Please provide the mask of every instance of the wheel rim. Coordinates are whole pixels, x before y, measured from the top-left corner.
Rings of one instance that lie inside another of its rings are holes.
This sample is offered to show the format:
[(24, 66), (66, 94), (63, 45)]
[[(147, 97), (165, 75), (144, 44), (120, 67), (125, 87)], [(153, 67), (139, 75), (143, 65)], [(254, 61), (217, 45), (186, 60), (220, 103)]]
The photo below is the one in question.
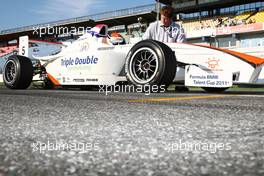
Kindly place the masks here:
[(14, 61), (11, 60), (7, 62), (5, 68), (5, 80), (9, 83), (10, 83), (14, 82), (17, 72), (17, 70), (16, 65)]
[(139, 83), (141, 84), (145, 84), (148, 83), (154, 78), (158, 71), (159, 65), (157, 54), (151, 49), (146, 47), (138, 50), (132, 55), (132, 58), (130, 62), (130, 69), (131, 77)]

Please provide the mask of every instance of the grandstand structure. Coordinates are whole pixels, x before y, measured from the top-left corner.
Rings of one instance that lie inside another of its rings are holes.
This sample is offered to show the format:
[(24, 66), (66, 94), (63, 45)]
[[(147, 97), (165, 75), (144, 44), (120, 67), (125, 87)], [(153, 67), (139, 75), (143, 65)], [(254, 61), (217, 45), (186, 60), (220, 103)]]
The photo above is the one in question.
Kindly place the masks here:
[[(55, 42), (60, 41), (75, 40), (80, 34), (64, 33), (65, 28), (69, 29), (82, 27), (86, 28), (91, 27), (97, 24), (108, 24), (110, 32), (119, 32), (125, 39), (127, 43), (131, 42), (135, 38), (140, 38), (148, 24), (158, 19), (157, 13), (162, 5), (171, 5), (175, 11), (175, 20), (183, 26), (185, 30), (187, 38), (186, 42), (226, 48), (245, 51), (247, 47), (247, 51), (264, 58), (264, 51), (262, 52), (264, 45), (264, 2), (261, 0), (200, 0), (153, 0), (153, 4), (107, 12), (69, 19), (46, 23), (22, 27), (0, 31), (0, 57), (5, 57), (17, 48), (19, 36), (28, 35), (31, 40), (42, 40)], [(40, 36), (37, 32), (41, 30), (47, 29), (45, 34)], [(47, 30), (57, 30), (56, 33), (49, 34)], [(1, 58), (0, 63), (1, 66)]]
[[(8, 56), (14, 49), (14, 45), (18, 46), (18, 40), (20, 36), (28, 35), (31, 40), (42, 40), (52, 42), (62, 41), (69, 40), (74, 40), (78, 38), (82, 34), (83, 34), (81, 30), (85, 30), (98, 24), (108, 24), (110, 32), (120, 32), (125, 38), (127, 40), (131, 37), (136, 37), (141, 35), (142, 31), (138, 30), (142, 25), (138, 23), (141, 18), (145, 23), (149, 23), (156, 20), (157, 16), (156, 9), (156, 4), (154, 1), (153, 4), (143, 5), (138, 7), (134, 7), (130, 8), (107, 12), (105, 12), (79, 17), (63, 20), (56, 21), (47, 23), (38, 24), (10, 29), (0, 31), (0, 58)], [(76, 34), (76, 30), (72, 33), (72, 29), (79, 29)], [(1, 58), (0, 60), (0, 67), (1, 65)], [(41, 35), (39, 34), (45, 32)]]
[[(147, 5), (124, 9), (114, 11), (106, 12), (79, 17), (63, 20), (46, 23), (39, 24), (22, 27), (11, 29), (4, 30), (0, 32), (0, 42), (9, 41), (15, 39), (22, 35), (27, 35), (31, 38), (36, 39), (40, 39), (39, 35), (36, 33), (36, 29), (41, 29), (50, 28), (50, 31), (57, 29), (61, 26), (61, 29), (66, 28), (71, 29), (69, 28), (76, 27), (74, 28), (84, 27), (82, 28), (92, 27), (97, 24), (107, 24), (111, 28), (118, 30), (126, 30), (129, 25), (136, 23), (138, 23), (138, 18), (140, 17), (146, 21), (149, 22), (155, 21), (156, 17), (156, 5), (155, 3)], [(57, 40), (58, 35), (51, 35), (47, 34), (40, 37), (43, 39), (53, 37)], [(57, 32), (62, 35), (63, 31), (58, 31)]]

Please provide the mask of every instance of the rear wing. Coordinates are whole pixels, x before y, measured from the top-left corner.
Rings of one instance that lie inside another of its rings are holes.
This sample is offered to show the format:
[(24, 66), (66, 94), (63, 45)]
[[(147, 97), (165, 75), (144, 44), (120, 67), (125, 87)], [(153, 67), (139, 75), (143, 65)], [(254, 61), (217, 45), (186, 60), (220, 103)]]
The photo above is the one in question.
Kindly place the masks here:
[(18, 54), (22, 56), (29, 57), (31, 57), (31, 53), (32, 53), (30, 49), (32, 43), (41, 44), (54, 45), (58, 45), (63, 47), (67, 47), (67, 45), (66, 45), (61, 42), (53, 42), (37, 40), (30, 40), (28, 36), (21, 36), (23, 37), (19, 37), (19, 50)]

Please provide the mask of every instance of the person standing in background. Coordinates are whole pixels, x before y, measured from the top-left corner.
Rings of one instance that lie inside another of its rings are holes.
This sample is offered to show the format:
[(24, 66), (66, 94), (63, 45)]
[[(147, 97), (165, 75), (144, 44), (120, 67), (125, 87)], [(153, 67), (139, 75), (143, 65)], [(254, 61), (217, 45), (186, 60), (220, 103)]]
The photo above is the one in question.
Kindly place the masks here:
[(160, 21), (157, 21), (150, 24), (143, 36), (143, 39), (150, 39), (155, 40), (166, 43), (181, 43), (185, 41), (186, 37), (184, 30), (181, 25), (173, 21), (173, 8), (169, 6), (165, 6), (161, 8), (160, 13)]
[[(160, 13), (160, 21), (157, 21), (150, 24), (143, 36), (143, 40), (149, 39), (159, 41), (165, 43), (181, 43), (185, 42), (186, 38), (186, 35), (182, 26), (177, 23), (173, 21), (173, 8), (170, 6), (165, 6), (161, 8)], [(186, 92), (190, 90), (186, 87), (184, 86), (175, 86), (175, 91), (176, 91)]]

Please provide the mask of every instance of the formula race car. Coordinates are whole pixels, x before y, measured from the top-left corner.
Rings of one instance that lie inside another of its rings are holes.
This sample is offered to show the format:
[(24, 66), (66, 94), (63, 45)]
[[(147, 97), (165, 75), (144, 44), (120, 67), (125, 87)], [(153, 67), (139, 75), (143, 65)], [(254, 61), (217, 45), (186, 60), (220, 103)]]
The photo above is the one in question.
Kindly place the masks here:
[(28, 45), (28, 36), (20, 37), (19, 48), (19, 55), (13, 55), (8, 58), (3, 69), (3, 79), (6, 86), (11, 89), (27, 89), (31, 83), (33, 75), (40, 75), (45, 81), (57, 86), (78, 86), (113, 85), (123, 82), (127, 82), (135, 86), (154, 85), (167, 87), (172, 83), (180, 83), (189, 86), (201, 87), (207, 91), (221, 91), (225, 90), (233, 85), (239, 85), (243, 84), (250, 85), (264, 85), (264, 59), (244, 54), (229, 50), (199, 45), (180, 43), (163, 43), (152, 40), (142, 40), (135, 44), (128, 44), (118, 45), (111, 43), (111, 39), (108, 35), (108, 27), (105, 25), (97, 25), (71, 44), (65, 47), (58, 54), (41, 57), (33, 57), (39, 61), (39, 66), (33, 66), (31, 59), (27, 57)]

